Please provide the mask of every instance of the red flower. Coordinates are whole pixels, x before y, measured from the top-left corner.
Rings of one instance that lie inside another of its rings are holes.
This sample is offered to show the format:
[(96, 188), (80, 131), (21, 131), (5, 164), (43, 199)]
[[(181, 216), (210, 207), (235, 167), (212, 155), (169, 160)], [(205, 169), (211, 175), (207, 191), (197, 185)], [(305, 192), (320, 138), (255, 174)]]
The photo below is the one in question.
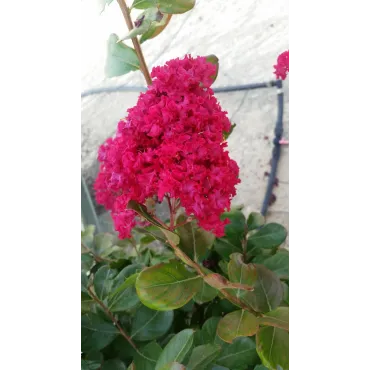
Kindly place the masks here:
[(277, 61), (277, 65), (274, 65), (275, 70), (274, 72), (276, 76), (277, 79), (282, 78), (280, 79), (285, 80), (289, 71), (289, 50), (288, 50), (279, 55)]
[(165, 66), (152, 68), (153, 83), (146, 92), (140, 95), (136, 106), (128, 110), (127, 118), (119, 122), (115, 137), (109, 139), (100, 147), (98, 157), (101, 164), (99, 173), (95, 183), (96, 200), (111, 211), (115, 226), (121, 238), (129, 237), (131, 230), (135, 225), (135, 213), (125, 209), (130, 199), (144, 204), (146, 199), (156, 195), (160, 201), (166, 195), (180, 200), (188, 215), (194, 215), (204, 229), (212, 231), (218, 236), (224, 236), (224, 227), (228, 220), (221, 221), (220, 216), (224, 211), (230, 209), (231, 198), (236, 194), (235, 185), (240, 182), (238, 178), (239, 169), (235, 161), (230, 158), (226, 150), (227, 145), (223, 140), (223, 132), (228, 132), (231, 126), (226, 112), (222, 111), (210, 86), (212, 82), (211, 76), (215, 74), (216, 68), (203, 57), (193, 58), (187, 55), (183, 60), (175, 59), (167, 62)]

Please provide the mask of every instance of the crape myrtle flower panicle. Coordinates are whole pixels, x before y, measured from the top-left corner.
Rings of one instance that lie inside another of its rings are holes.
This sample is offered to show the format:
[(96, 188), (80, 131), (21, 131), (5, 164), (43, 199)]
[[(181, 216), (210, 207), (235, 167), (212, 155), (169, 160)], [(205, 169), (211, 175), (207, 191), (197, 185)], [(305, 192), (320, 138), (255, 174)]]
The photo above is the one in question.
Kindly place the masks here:
[(277, 79), (282, 78), (280, 79), (285, 80), (289, 71), (289, 50), (282, 53), (278, 56), (277, 63), (274, 67), (275, 69), (274, 73), (275, 73)]
[(120, 238), (130, 237), (132, 229), (137, 222), (133, 211), (126, 209), (128, 202), (133, 200), (143, 204), (146, 199), (157, 196), (160, 202), (166, 196), (179, 199), (187, 214), (196, 216), (199, 226), (219, 236), (224, 236), (224, 227), (229, 221), (219, 219), (223, 212), (230, 209), (231, 199), (236, 193), (235, 187), (240, 181), (238, 177), (239, 169), (236, 163), (229, 156), (223, 134), (230, 131), (231, 126), (226, 112), (222, 110), (211, 88), (212, 78), (216, 71), (216, 66), (206, 61), (205, 57), (186, 56), (182, 59), (172, 59), (163, 66), (153, 68), (151, 75), (154, 82), (145, 93), (141, 93), (135, 107), (129, 109), (127, 117), (119, 122), (115, 137), (107, 140), (100, 148), (98, 154), (100, 169), (94, 186), (97, 201), (111, 211), (112, 217)]

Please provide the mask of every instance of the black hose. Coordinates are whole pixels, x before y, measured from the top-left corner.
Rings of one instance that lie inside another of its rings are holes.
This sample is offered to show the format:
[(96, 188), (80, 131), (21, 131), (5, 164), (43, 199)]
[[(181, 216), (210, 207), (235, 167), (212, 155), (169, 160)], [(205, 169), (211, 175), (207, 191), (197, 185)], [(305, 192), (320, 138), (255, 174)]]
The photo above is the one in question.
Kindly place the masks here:
[(271, 199), (274, 184), (275, 184), (278, 162), (280, 157), (281, 147), (280, 140), (282, 139), (283, 129), (283, 99), (282, 80), (277, 80), (276, 83), (277, 91), (278, 109), (277, 120), (275, 128), (275, 137), (273, 142), (274, 146), (272, 153), (271, 166), (271, 170), (269, 176), (267, 187), (264, 200), (262, 206), (261, 212), (263, 216), (265, 216)]

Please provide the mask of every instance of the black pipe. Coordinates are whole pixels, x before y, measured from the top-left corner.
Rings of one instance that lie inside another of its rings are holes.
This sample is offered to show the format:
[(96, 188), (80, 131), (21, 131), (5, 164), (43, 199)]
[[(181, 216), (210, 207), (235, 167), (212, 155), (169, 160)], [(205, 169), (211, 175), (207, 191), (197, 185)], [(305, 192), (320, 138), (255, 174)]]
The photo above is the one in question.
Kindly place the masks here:
[(271, 166), (271, 170), (269, 176), (267, 187), (264, 200), (262, 206), (261, 212), (263, 216), (265, 216), (269, 205), (276, 177), (278, 163), (280, 156), (281, 151), (281, 147), (280, 140), (282, 139), (283, 131), (283, 99), (282, 80), (277, 80), (276, 83), (277, 91), (278, 109), (277, 120), (275, 128), (275, 137), (273, 142), (274, 146), (272, 153)]

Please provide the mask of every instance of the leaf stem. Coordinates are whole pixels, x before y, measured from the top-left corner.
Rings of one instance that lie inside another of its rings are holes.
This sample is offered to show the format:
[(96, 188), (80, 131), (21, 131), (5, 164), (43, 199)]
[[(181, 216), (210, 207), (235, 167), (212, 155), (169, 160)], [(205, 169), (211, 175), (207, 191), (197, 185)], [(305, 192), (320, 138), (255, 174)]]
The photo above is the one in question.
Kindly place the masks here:
[[(151, 79), (149, 71), (144, 58), (140, 44), (137, 37), (133, 37), (132, 40), (135, 49), (137, 54), (140, 66), (141, 71), (143, 74), (145, 79), (148, 86), (152, 84), (152, 79)], [(130, 16), (130, 12), (125, 1), (126, 0), (117, 0), (118, 3), (120, 7), (126, 23), (128, 30), (131, 31), (134, 27)]]
[(113, 322), (118, 329), (120, 333), (129, 343), (137, 352), (138, 349), (134, 342), (133, 342), (131, 338), (123, 329), (116, 318), (115, 318), (113, 314), (97, 296), (95, 295), (90, 286), (89, 288), (88, 286), (88, 291), (90, 295), (93, 299), (95, 301), (101, 306), (104, 311), (109, 317)]

